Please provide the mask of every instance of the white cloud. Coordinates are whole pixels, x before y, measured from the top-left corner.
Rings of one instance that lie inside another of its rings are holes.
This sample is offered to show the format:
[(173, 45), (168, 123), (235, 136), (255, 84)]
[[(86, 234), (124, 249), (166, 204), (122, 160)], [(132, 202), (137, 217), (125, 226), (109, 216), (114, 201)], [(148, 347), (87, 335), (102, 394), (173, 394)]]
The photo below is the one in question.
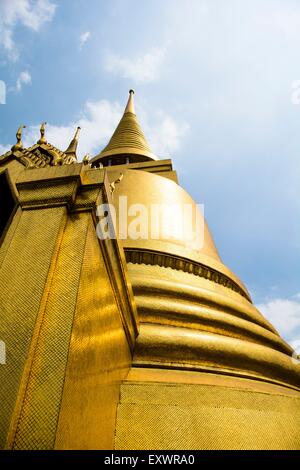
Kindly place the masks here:
[(274, 326), (279, 332), (283, 338), (290, 342), (294, 342), (300, 339), (300, 298), (299, 294), (297, 294), (289, 299), (283, 299), (279, 298), (271, 300), (257, 306), (257, 307), (262, 313)]
[[(112, 135), (121, 117), (125, 107), (117, 102), (112, 102), (104, 100), (94, 102), (88, 101), (85, 106), (84, 111), (78, 119), (64, 126), (57, 126), (49, 123), (46, 128), (46, 137), (48, 141), (62, 150), (66, 149), (78, 125), (82, 128), (78, 146), (78, 154), (81, 158), (87, 153), (95, 155), (105, 146)], [(141, 115), (142, 127), (152, 149), (154, 153), (163, 156), (167, 153), (176, 151), (180, 147), (181, 141), (188, 129), (188, 125), (183, 123), (177, 123), (173, 118), (161, 111), (159, 111), (150, 115), (141, 109), (139, 114)], [(28, 126), (24, 134), (23, 140), (25, 148), (37, 141), (39, 133), (39, 125)]]
[(162, 66), (165, 60), (167, 48), (165, 46), (160, 48), (153, 48), (143, 56), (133, 59), (126, 58), (113, 54), (109, 54), (104, 61), (104, 66), (105, 70), (113, 73), (124, 78), (128, 78), (137, 83), (143, 83), (152, 82), (158, 80), (160, 76)]
[(16, 89), (17, 91), (21, 91), (22, 87), (27, 84), (31, 84), (32, 81), (30, 73), (27, 71), (22, 71), (19, 76), (16, 83)]
[(257, 24), (262, 27), (272, 29), (281, 33), (284, 33), (287, 37), (296, 38), (299, 36), (300, 20), (300, 10), (298, 4), (293, 8), (287, 7), (283, 3), (277, 8), (272, 10), (268, 9), (263, 12), (263, 14), (257, 15)]
[(2, 155), (9, 151), (11, 149), (12, 145), (4, 145), (0, 144), (0, 155)]
[(13, 38), (14, 29), (20, 24), (36, 32), (39, 31), (44, 23), (51, 21), (55, 13), (56, 5), (49, 0), (1, 0), (0, 5), (0, 45), (7, 53), (10, 60), (15, 61), (18, 59), (18, 49)]
[(86, 32), (81, 33), (79, 37), (79, 50), (82, 50), (83, 47), (86, 42), (87, 42), (91, 35), (90, 31), (86, 31)]
[(186, 135), (189, 129), (189, 125), (186, 123), (179, 123), (173, 118), (161, 111), (156, 113), (155, 122), (150, 125), (147, 123), (145, 127), (145, 134), (152, 150), (160, 156), (169, 156), (180, 148), (182, 140)]
[[(46, 127), (46, 137), (48, 141), (62, 150), (66, 149), (75, 132), (78, 125), (82, 128), (78, 146), (78, 154), (81, 158), (87, 153), (95, 155), (107, 143), (119, 121), (122, 114), (122, 107), (116, 102), (110, 102), (106, 100), (102, 100), (94, 102), (87, 101), (84, 110), (80, 117), (64, 126), (58, 126), (49, 123)], [(23, 141), (25, 147), (30, 146), (37, 141), (39, 133), (39, 125), (30, 126), (26, 131)]]

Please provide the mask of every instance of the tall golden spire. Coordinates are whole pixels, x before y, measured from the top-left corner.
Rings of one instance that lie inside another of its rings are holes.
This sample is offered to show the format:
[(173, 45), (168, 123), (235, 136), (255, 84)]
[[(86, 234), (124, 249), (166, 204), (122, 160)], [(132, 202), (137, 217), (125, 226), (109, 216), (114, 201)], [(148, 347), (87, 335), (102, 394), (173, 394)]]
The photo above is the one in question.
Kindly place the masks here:
[(76, 160), (77, 158), (76, 154), (78, 143), (78, 139), (79, 133), (81, 128), (78, 126), (76, 130), (75, 134), (68, 147), (65, 151), (65, 155), (66, 154), (75, 158)]
[(129, 96), (128, 100), (124, 113), (130, 112), (131, 113), (135, 114), (134, 104), (134, 100), (133, 96), (134, 94), (134, 90), (130, 89), (129, 92)]
[(129, 90), (129, 98), (123, 115), (116, 129), (107, 145), (95, 159), (111, 156), (120, 155), (132, 155), (132, 154), (153, 159), (157, 158), (152, 152), (140, 126), (137, 119), (134, 108), (134, 90)]

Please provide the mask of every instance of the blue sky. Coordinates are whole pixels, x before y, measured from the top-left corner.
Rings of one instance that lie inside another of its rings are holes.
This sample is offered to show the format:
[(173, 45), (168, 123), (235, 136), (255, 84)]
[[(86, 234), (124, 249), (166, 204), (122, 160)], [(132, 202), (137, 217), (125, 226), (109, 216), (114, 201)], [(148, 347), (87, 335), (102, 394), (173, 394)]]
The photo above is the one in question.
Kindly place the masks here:
[(48, 121), (47, 139), (62, 149), (66, 147), (78, 123), (82, 126), (79, 154), (96, 154), (107, 142), (123, 111), (129, 88), (135, 88), (137, 113), (153, 150), (161, 157), (172, 157), (181, 184), (197, 202), (205, 204), (205, 214), (223, 261), (244, 281), (251, 293), (254, 301), (289, 341), (300, 340), (300, 199), (299, 195), (300, 169), (300, 81), (300, 2), (296, 0), (226, 0), (83, 0), (0, 0), (0, 78), (7, 85), (6, 104), (0, 104), (0, 154), (14, 142), (17, 127), (22, 123), (26, 124), (25, 143), (29, 145), (37, 139), (39, 122)]

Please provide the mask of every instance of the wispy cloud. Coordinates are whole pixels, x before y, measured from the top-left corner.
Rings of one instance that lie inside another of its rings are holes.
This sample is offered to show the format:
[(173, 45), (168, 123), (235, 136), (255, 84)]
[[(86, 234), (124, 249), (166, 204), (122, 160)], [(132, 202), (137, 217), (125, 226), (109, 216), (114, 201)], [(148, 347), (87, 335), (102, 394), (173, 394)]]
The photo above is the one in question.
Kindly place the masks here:
[(180, 149), (182, 141), (189, 131), (189, 124), (184, 122), (180, 122), (162, 111), (155, 112), (155, 117), (151, 116), (151, 125), (147, 119), (145, 126), (145, 134), (154, 153), (157, 153), (159, 156), (164, 157), (170, 156), (175, 152)]
[[(122, 114), (122, 108), (119, 103), (105, 100), (93, 101), (89, 101), (86, 103), (83, 111), (77, 120), (72, 121), (64, 126), (58, 126), (49, 123), (46, 128), (46, 137), (49, 142), (63, 150), (67, 147), (74, 134), (76, 127), (80, 126), (82, 130), (80, 136), (78, 147), (78, 154), (81, 158), (87, 153), (95, 155), (106, 143), (111, 136)], [(23, 141), (25, 146), (30, 146), (37, 140), (39, 133), (39, 125), (27, 127)]]
[(128, 78), (137, 83), (146, 83), (155, 81), (159, 79), (161, 74), (161, 70), (166, 57), (167, 47), (153, 48), (142, 56), (132, 59), (113, 54), (110, 54), (105, 58), (104, 65), (105, 70), (123, 78)]
[(6, 144), (8, 145), (4, 145), (0, 144), (0, 155), (2, 155), (9, 151), (10, 150), (12, 145)]
[(36, 32), (40, 30), (44, 23), (51, 21), (55, 13), (56, 5), (49, 0), (37, 0), (33, 1), (29, 0), (1, 0), (0, 5), (0, 45), (6, 52), (10, 60), (15, 61), (17, 60), (19, 55), (18, 48), (14, 41), (14, 29), (20, 24)]
[(272, 323), (286, 341), (293, 343), (300, 339), (300, 295), (297, 294), (289, 299), (278, 298), (271, 300), (269, 300), (257, 306), (257, 307), (268, 320)]
[(86, 32), (81, 33), (79, 37), (79, 50), (83, 50), (82, 49), (84, 45), (89, 39), (91, 35), (90, 31), (86, 31)]
[(32, 80), (30, 73), (27, 71), (22, 71), (19, 76), (16, 83), (16, 90), (20, 92), (23, 86), (24, 85), (31, 84)]
[(270, 11), (270, 9), (266, 10), (261, 14), (257, 15), (257, 24), (264, 27), (284, 34), (288, 37), (290, 37), (293, 39), (298, 38), (299, 34), (300, 22), (300, 12), (299, 5), (296, 5), (292, 8), (291, 8), (285, 4), (277, 5), (277, 8)]

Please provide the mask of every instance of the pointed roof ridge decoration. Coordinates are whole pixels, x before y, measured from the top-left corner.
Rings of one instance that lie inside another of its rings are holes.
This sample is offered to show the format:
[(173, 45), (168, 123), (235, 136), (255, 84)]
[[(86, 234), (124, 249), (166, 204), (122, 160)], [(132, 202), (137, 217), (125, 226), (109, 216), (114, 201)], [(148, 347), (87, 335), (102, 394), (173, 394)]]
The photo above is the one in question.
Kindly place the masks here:
[(69, 156), (74, 157), (77, 161), (77, 157), (76, 153), (78, 144), (78, 139), (81, 128), (81, 127), (78, 126), (76, 130), (75, 134), (68, 147), (68, 148), (63, 152)]
[(147, 157), (156, 161), (157, 157), (153, 153), (143, 133), (136, 116), (134, 106), (134, 90), (129, 90), (129, 98), (122, 117), (109, 142), (106, 146), (93, 160), (100, 158), (117, 155), (129, 155), (133, 154)]
[(38, 139), (37, 144), (47, 144), (47, 142), (45, 136), (45, 127), (47, 123), (48, 122), (42, 122), (40, 128), (40, 136), (41, 134), (39, 141)]
[(80, 128), (78, 127), (72, 140), (67, 150), (68, 151), (63, 151), (48, 142), (45, 137), (45, 130), (46, 122), (42, 122), (40, 129), (40, 139), (33, 145), (27, 148), (23, 148), (22, 137), (22, 130), (27, 126), (23, 125), (19, 126), (16, 135), (17, 142), (4, 154), (0, 156), (0, 164), (10, 159), (15, 159), (24, 166), (28, 168), (41, 168), (49, 166), (66, 165), (78, 163), (76, 155), (77, 154), (72, 152), (71, 144), (75, 153), (78, 142), (78, 137)]
[(25, 125), (20, 125), (17, 131), (16, 135), (17, 143), (12, 146), (11, 151), (19, 150), (23, 149), (22, 134), (23, 128), (27, 128), (26, 127)]

